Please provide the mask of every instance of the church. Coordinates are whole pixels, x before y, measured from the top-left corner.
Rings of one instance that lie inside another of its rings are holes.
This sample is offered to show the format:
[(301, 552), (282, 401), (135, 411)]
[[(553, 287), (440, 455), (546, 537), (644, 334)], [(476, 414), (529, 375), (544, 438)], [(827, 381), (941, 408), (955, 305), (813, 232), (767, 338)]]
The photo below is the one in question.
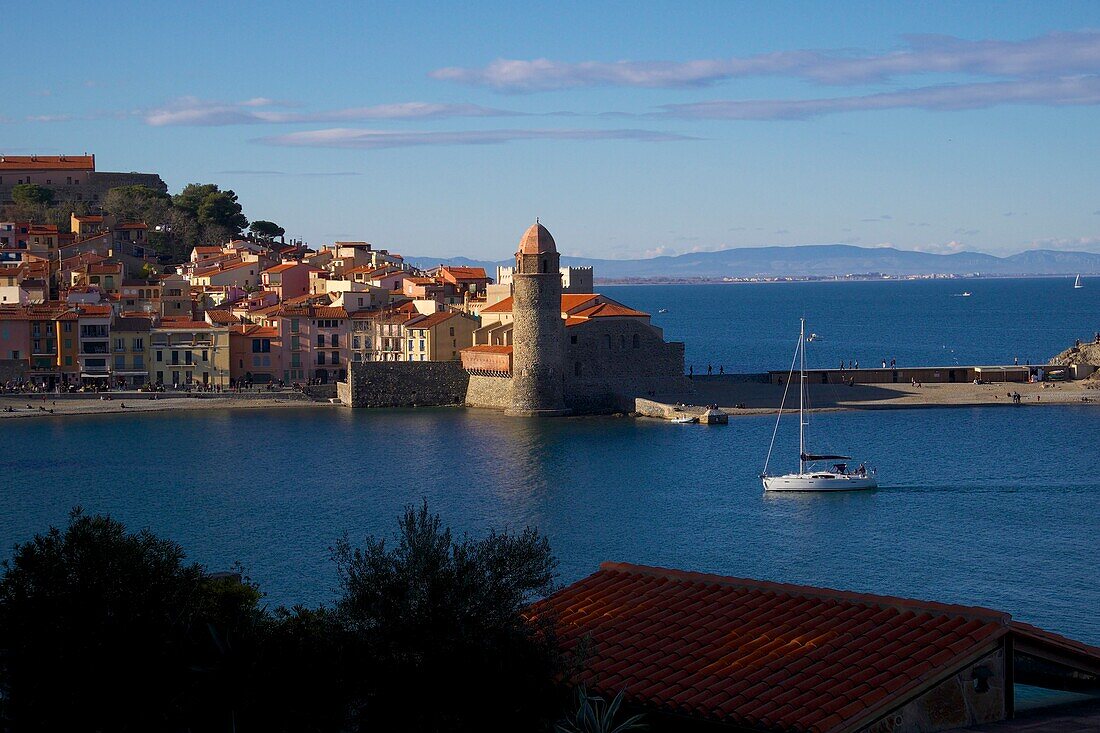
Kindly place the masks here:
[(462, 366), (469, 375), (468, 406), (495, 408), (516, 416), (550, 416), (632, 409), (635, 397), (658, 398), (663, 395), (683, 395), (691, 388), (684, 374), (684, 344), (664, 341), (662, 329), (652, 324), (649, 315), (597, 293), (563, 293), (563, 276), (556, 244), (549, 231), (537, 221), (522, 236), (515, 257), (510, 296), (481, 309), (481, 326), (474, 332), (474, 345), (461, 351)]

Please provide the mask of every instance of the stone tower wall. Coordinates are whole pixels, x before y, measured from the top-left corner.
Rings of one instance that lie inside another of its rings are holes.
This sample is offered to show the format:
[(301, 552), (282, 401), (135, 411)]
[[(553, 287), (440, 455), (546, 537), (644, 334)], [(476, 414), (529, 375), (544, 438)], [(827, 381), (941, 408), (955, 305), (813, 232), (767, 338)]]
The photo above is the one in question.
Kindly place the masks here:
[(565, 411), (564, 386), (565, 326), (560, 314), (561, 276), (556, 267), (546, 274), (514, 274), (513, 317), (513, 372), (512, 405), (509, 412), (515, 414), (548, 414)]

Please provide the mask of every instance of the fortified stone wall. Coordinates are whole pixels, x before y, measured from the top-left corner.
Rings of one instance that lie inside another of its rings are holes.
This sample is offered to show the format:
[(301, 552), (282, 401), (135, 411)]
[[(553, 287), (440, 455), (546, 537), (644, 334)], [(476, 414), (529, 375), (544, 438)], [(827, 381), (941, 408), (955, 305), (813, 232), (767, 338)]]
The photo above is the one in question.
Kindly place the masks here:
[(507, 410), (511, 405), (513, 380), (509, 377), (501, 377), (470, 375), (466, 398), (466, 405), (472, 407)]
[[(94, 204), (101, 204), (108, 190), (115, 187), (134, 185), (142, 185), (166, 194), (169, 189), (159, 175), (154, 173), (83, 172), (62, 171), (57, 173), (51, 173), (50, 178), (54, 183), (46, 184), (44, 174), (31, 176), (33, 182), (53, 191), (57, 201), (81, 201)], [(0, 202), (11, 202), (11, 191), (19, 178), (14, 175), (5, 174), (0, 185)], [(64, 184), (65, 177), (75, 175), (82, 179), (80, 184)]]
[(684, 395), (691, 392), (691, 382), (684, 376), (684, 345), (678, 342), (665, 343), (659, 329), (633, 319), (597, 319), (569, 328), (566, 349), (566, 402), (577, 411), (597, 411), (609, 409), (633, 409), (633, 397), (659, 397), (663, 395)]
[(342, 403), (351, 407), (398, 407), (460, 405), (465, 402), (470, 378), (458, 361), (445, 362), (350, 362), (345, 383), (338, 383), (337, 391)]

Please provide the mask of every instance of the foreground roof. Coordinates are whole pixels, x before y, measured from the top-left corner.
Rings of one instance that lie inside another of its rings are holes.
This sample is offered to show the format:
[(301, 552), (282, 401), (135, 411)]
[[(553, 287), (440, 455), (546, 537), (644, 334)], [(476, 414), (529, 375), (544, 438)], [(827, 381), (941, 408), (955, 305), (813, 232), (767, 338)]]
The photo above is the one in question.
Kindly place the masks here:
[(24, 156), (2, 155), (0, 159), (0, 170), (95, 170), (94, 155), (70, 156)]
[(555, 613), (560, 637), (567, 650), (582, 642), (590, 645), (585, 674), (593, 688), (610, 695), (624, 689), (627, 701), (657, 711), (756, 729), (829, 733), (859, 729), (954, 670), (989, 652), (1011, 628), (1008, 614), (986, 609), (759, 581), (617, 563), (603, 563), (599, 571), (534, 605), (533, 613)]

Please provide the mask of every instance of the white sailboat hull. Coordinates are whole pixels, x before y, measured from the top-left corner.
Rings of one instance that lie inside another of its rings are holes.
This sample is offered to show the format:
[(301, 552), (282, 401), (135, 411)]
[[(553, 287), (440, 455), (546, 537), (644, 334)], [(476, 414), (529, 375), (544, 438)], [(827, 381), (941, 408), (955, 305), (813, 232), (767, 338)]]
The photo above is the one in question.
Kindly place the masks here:
[(764, 489), (768, 491), (813, 492), (834, 492), (868, 490), (878, 488), (877, 479), (873, 476), (863, 476), (822, 472), (793, 474), (777, 476), (766, 476), (762, 478)]

